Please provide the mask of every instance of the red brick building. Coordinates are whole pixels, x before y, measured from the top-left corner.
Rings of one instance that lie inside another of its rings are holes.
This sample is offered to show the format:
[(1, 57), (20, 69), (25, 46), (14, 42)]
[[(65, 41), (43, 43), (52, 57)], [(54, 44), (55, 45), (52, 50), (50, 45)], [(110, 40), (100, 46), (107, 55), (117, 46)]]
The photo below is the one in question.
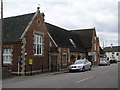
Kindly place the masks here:
[[(81, 41), (76, 33), (72, 32), (67, 30), (54, 25), (52, 25), (48, 23), (46, 23), (46, 27), (48, 31), (49, 35), (52, 39), (51, 38), (52, 42), (56, 45), (54, 45), (56, 49), (57, 48), (59, 50), (58, 55), (59, 58), (58, 59), (60, 63), (60, 68), (63, 69), (67, 67), (68, 67), (69, 64), (73, 64), (73, 62), (79, 58), (80, 59), (79, 57), (83, 58), (84, 57), (85, 57), (86, 52), (87, 52), (83, 45), (82, 45)], [(64, 62), (66, 57), (66, 64), (63, 63), (63, 60)]]
[[(48, 36), (44, 21), (44, 15), (42, 12), (41, 14), (39, 10), (36, 13), (32, 13), (18, 16), (6, 18), (3, 21), (4, 25), (3, 36), (3, 66), (10, 65), (12, 68), (12, 73), (16, 74), (18, 73), (23, 74), (27, 74), (31, 73), (31, 66), (32, 68), (32, 72), (37, 72), (43, 70), (48, 70), (49, 68), (48, 54), (49, 48), (49, 44), (48, 39), (49, 41), (49, 36)], [(32, 62), (31, 64), (29, 63)]]
[(47, 71), (57, 71), (62, 70), (67, 68), (69, 64), (71, 64), (76, 60), (82, 58), (88, 58), (94, 64), (98, 63), (99, 53), (99, 40), (96, 34), (96, 32), (95, 28), (91, 29), (79, 30), (74, 30), (70, 31), (56, 26), (48, 23), (44, 22), (44, 15), (42, 12), (41, 14), (39, 10), (35, 13), (32, 13), (23, 15), (6, 18), (4, 18), (3, 23), (4, 23), (3, 32), (3, 66), (11, 66), (12, 73), (15, 74), (21, 74), (23, 75), (32, 73)]
[(75, 32), (79, 37), (79, 38), (81, 41), (84, 47), (87, 51), (87, 53), (86, 58), (87, 58), (94, 64), (98, 64), (99, 59), (100, 55), (100, 51), (99, 38), (97, 36), (95, 28), (90, 28), (92, 29), (85, 29), (81, 30), (83, 29), (79, 30), (74, 30), (71, 32)]

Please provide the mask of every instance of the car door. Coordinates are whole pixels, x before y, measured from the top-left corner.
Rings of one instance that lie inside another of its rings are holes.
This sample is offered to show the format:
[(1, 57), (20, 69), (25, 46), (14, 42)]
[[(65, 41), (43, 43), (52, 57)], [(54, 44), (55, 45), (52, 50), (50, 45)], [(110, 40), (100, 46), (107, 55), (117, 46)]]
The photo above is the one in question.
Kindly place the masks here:
[(88, 70), (90, 67), (90, 63), (87, 59), (86, 62), (86, 66)]
[(89, 68), (89, 64), (86, 60), (85, 62), (85, 69), (88, 69)]

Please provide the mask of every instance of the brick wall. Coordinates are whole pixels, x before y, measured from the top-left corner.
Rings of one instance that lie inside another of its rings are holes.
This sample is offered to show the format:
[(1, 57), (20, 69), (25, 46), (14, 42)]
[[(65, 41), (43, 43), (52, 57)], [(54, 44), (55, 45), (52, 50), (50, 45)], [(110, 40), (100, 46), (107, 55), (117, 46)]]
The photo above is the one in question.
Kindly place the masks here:
[[(25, 58), (26, 58), (26, 72), (29, 72), (30, 70), (30, 66), (28, 62), (29, 62), (29, 59), (32, 59), (33, 61), (32, 67), (33, 71), (40, 70), (42, 69), (42, 64), (44, 69), (48, 69), (49, 64), (48, 57), (48, 49), (49, 51), (48, 47), (49, 49), (48, 44), (49, 46), (48, 38), (49, 40), (48, 36), (45, 26), (43, 19), (43, 18), (39, 12), (33, 21), (32, 25), (30, 26), (25, 36), (26, 42), (26, 52), (27, 54)], [(34, 39), (34, 33), (37, 32), (43, 33), (43, 55), (34, 55), (34, 47), (33, 49), (34, 45), (33, 43)], [(40, 21), (38, 24), (38, 20)]]
[[(69, 52), (68, 48), (60, 48), (61, 60), (60, 58), (61, 62), (61, 69), (66, 69), (68, 67), (69, 63), (68, 61), (69, 57)], [(66, 60), (65, 62), (65, 58), (66, 56)]]
[[(11, 64), (3, 64), (3, 66), (10, 68), (12, 72), (17, 72), (18, 71), (18, 58), (21, 56), (21, 42), (14, 42), (14, 43), (5, 43), (3, 44), (3, 48), (11, 48), (12, 49), (12, 63)], [(7, 70), (5, 69), (5, 70)], [(6, 72), (6, 71), (5, 72)]]
[[(70, 52), (70, 64), (72, 64), (78, 59), (86, 57), (86, 54), (84, 53), (74, 52)], [(75, 58), (74, 59), (74, 57), (75, 57)]]
[(98, 62), (100, 54), (99, 45), (99, 41), (97, 37), (95, 30), (93, 33), (92, 44), (92, 48), (88, 49), (88, 52), (96, 52), (96, 56), (95, 54), (96, 58), (96, 62), (94, 56), (89, 56), (90, 62), (91, 60), (93, 64), (98, 64)]

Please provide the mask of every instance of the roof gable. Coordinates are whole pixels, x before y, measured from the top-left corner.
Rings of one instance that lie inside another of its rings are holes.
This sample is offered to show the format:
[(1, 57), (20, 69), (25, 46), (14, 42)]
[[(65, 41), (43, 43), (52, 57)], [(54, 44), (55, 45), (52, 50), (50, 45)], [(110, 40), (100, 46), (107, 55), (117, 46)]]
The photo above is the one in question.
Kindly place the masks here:
[(82, 43), (85, 48), (91, 48), (92, 47), (92, 43), (93, 33), (95, 29), (86, 29), (82, 30), (72, 30), (72, 32), (76, 33), (81, 40)]
[(69, 39), (68, 34), (70, 33), (66, 30), (61, 28), (48, 23), (44, 23), (46, 24), (46, 27), (49, 33), (52, 37), (56, 43), (59, 47), (66, 47), (68, 44), (70, 47), (71, 43), (69, 43), (68, 37)]
[[(69, 31), (66, 30), (62, 28), (52, 25), (48, 23), (44, 23), (46, 24), (46, 27), (49, 33), (53, 39), (59, 47), (68, 48), (70, 48), (71, 51), (85, 52), (86, 51), (82, 44), (80, 40), (77, 36), (76, 33)], [(72, 44), (70, 40), (71, 40), (73, 41)], [(75, 45), (73, 45), (73, 42), (74, 42)]]
[(99, 45), (100, 53), (101, 54), (105, 54), (105, 52)]
[(28, 14), (17, 16), (5, 18), (3, 20), (3, 42), (14, 42), (19, 41), (21, 36), (28, 25), (29, 23), (32, 19), (35, 13), (31, 13), (29, 14)]

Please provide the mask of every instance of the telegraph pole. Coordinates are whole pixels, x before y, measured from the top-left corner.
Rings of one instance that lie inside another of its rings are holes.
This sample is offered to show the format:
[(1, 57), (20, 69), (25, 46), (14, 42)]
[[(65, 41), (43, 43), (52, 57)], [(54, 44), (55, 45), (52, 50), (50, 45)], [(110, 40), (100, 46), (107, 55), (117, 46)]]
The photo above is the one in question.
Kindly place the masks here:
[(1, 13), (0, 26), (0, 68), (2, 65), (2, 36), (3, 24), (3, 0), (1, 0)]

